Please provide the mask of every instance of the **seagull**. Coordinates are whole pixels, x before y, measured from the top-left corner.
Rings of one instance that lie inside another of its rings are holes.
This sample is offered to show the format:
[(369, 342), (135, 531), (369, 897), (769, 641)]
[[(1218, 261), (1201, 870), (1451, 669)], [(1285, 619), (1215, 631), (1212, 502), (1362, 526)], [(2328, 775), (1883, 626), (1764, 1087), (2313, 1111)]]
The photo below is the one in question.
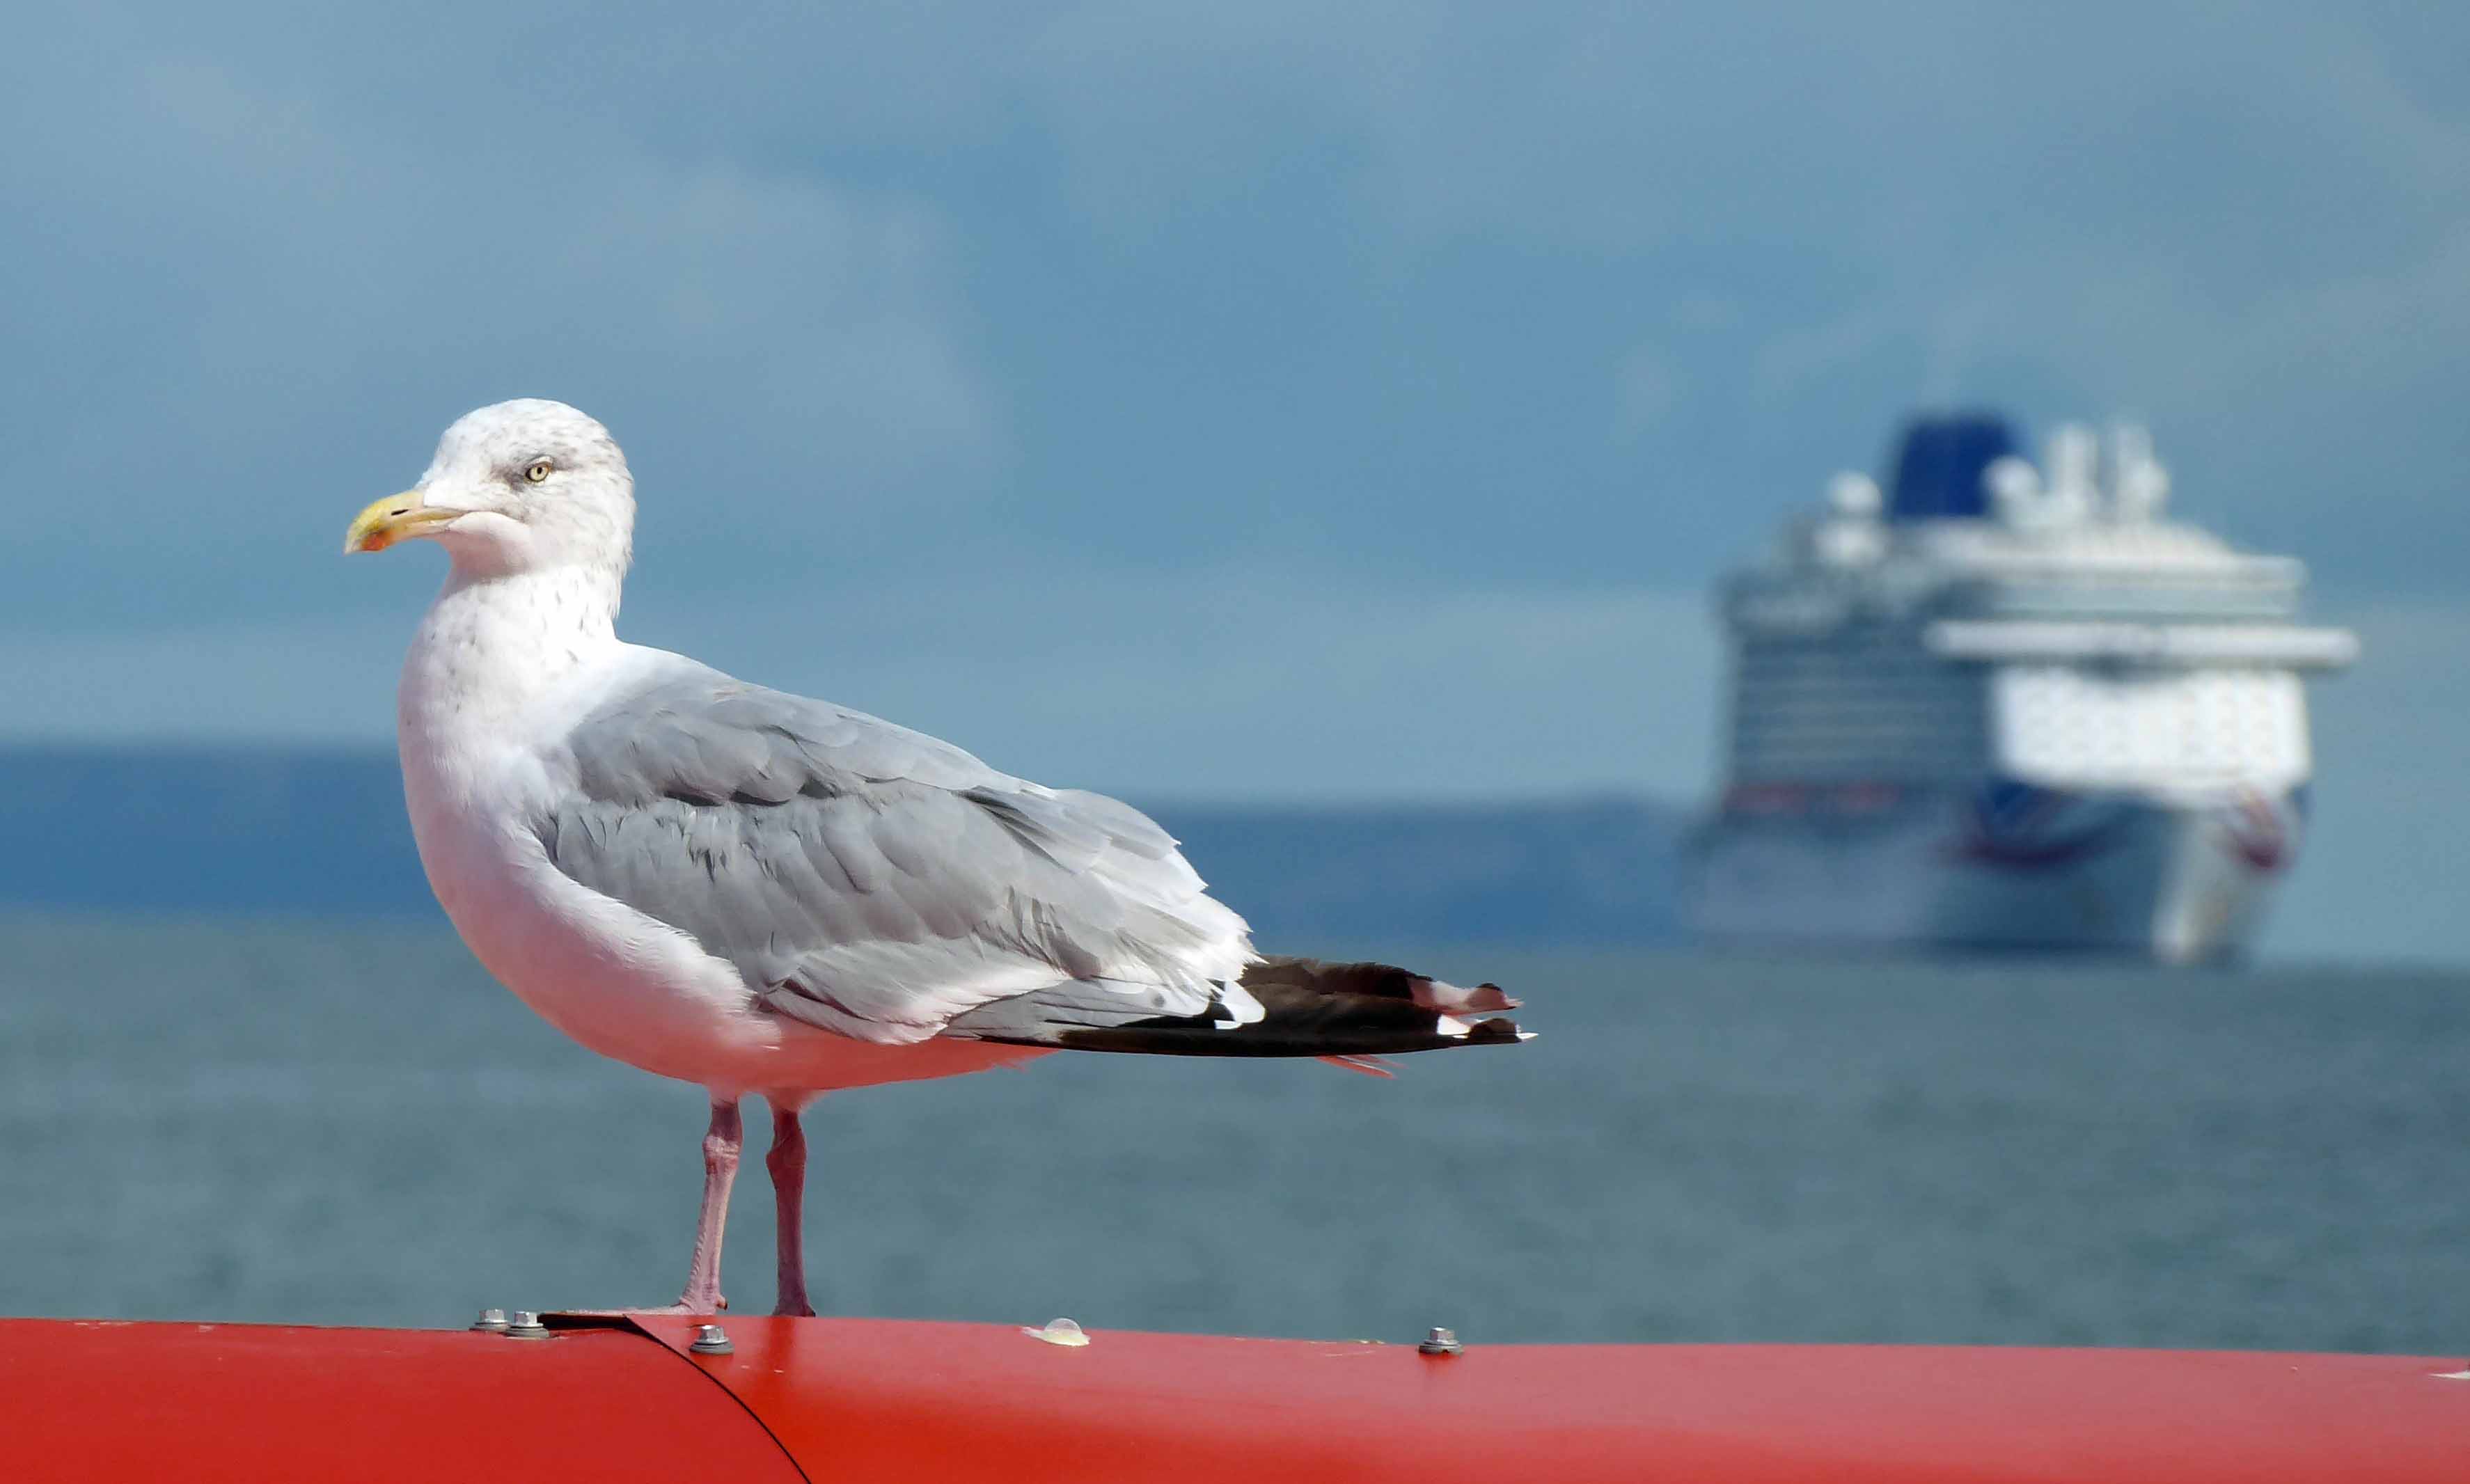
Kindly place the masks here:
[(826, 1091), (974, 1072), (1059, 1052), (1317, 1057), (1382, 1074), (1384, 1055), (1526, 1040), (1499, 986), (1462, 987), (1395, 967), (1257, 954), (1243, 917), (1212, 897), (1171, 836), (1137, 809), (1095, 793), (1048, 787), (999, 772), (959, 748), (862, 712), (742, 682), (684, 656), (620, 641), (614, 627), (632, 553), (634, 484), (620, 449), (599, 423), (566, 404), (526, 398), (476, 409), (448, 428), (416, 486), (368, 505), (348, 526), (345, 553), (376, 552), (415, 537), (444, 545), (452, 566), (411, 640), (400, 681), (396, 727), (407, 806), (426, 878), (477, 961), (533, 1010), (588, 1050), (709, 1092), (702, 1201), (687, 1283), (671, 1312), (718, 1312), (724, 1217), (742, 1146), (742, 1100), (757, 1095), (770, 1106), (779, 1258), (776, 1313), (812, 1315), (804, 1264), (804, 1108)]

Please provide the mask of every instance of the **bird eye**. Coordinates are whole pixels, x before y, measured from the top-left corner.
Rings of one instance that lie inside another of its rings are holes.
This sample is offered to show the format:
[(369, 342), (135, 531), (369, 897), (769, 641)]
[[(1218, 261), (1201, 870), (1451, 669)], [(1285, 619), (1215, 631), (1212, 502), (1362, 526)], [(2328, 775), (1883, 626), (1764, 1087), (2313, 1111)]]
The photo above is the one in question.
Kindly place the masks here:
[(529, 482), (537, 484), (544, 481), (552, 470), (552, 463), (547, 459), (541, 459), (533, 462), (524, 469), (524, 478)]

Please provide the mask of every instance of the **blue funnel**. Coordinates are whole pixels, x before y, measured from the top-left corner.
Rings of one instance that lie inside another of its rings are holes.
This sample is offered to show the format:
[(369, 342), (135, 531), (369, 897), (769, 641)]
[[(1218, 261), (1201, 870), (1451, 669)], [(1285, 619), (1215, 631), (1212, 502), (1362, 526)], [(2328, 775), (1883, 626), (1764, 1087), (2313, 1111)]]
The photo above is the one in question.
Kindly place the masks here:
[(1982, 476), (1990, 464), (2019, 450), (2008, 422), (1993, 413), (1970, 411), (1915, 418), (1906, 422), (1897, 453), (1888, 504), (1888, 519), (1899, 522), (1957, 518), (1984, 518), (1990, 513), (1990, 500)]

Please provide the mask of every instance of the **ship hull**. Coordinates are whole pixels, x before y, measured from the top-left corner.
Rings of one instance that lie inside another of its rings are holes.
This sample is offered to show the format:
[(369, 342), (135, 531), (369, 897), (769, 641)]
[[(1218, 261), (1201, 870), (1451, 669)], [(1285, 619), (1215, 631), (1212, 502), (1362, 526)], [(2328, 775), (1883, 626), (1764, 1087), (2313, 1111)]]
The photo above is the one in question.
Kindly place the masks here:
[(2081, 951), (2190, 963), (2235, 958), (2252, 939), (2296, 847), (2304, 796), (2232, 789), (2170, 794), (2059, 791), (1991, 778), (1970, 789), (1739, 790), (1694, 833), (1684, 860), (1689, 914), (1701, 936), (1721, 942), (2004, 951)]

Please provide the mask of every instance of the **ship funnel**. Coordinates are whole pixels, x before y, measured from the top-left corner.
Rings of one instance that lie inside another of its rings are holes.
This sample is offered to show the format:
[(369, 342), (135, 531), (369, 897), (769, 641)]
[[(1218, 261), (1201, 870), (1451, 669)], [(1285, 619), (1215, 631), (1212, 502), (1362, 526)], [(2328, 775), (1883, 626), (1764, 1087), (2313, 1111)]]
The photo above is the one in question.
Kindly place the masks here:
[(2016, 441), (2007, 422), (1993, 414), (1976, 411), (1917, 417), (1906, 423), (1894, 460), (1894, 475), (1887, 505), (1889, 520), (1899, 522), (1941, 519), (1980, 519), (1989, 515), (1991, 499), (1983, 475), (1992, 464), (2016, 451)]
[(2049, 477), (2045, 510), (2050, 524), (2071, 524), (2087, 520), (2099, 509), (2101, 493), (2097, 479), (2100, 449), (2099, 439), (2092, 429), (2080, 424), (2062, 425), (2050, 437), (2043, 464)]
[(2137, 425), (2119, 423), (2111, 431), (2111, 510), (2120, 523), (2146, 523), (2158, 518), (2169, 495), (2170, 481), (2167, 470), (2155, 456), (2149, 431)]

